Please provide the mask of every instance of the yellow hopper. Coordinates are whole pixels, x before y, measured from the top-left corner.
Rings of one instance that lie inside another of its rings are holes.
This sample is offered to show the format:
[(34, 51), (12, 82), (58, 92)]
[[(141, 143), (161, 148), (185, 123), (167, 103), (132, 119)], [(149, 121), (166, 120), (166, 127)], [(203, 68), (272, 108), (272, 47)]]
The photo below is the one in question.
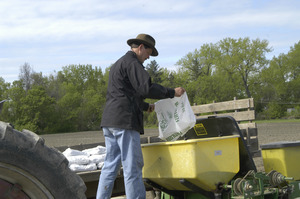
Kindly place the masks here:
[(261, 145), (263, 161), (264, 163), (265, 172), (269, 172), (273, 170), (275, 170), (279, 172), (283, 175), (288, 177), (292, 177), (296, 180), (300, 180), (300, 141), (297, 141), (293, 142), (278, 142)]
[(212, 191), (216, 190), (219, 183), (227, 183), (238, 173), (240, 168), (239, 151), (239, 135), (233, 135), (229, 136), (197, 139), (175, 141), (173, 142), (164, 142), (149, 144), (142, 144), (142, 150), (144, 159), (143, 178), (148, 179), (157, 184), (169, 190), (175, 190), (190, 191), (188, 187), (183, 185), (180, 181), (185, 180), (202, 189), (208, 191)]

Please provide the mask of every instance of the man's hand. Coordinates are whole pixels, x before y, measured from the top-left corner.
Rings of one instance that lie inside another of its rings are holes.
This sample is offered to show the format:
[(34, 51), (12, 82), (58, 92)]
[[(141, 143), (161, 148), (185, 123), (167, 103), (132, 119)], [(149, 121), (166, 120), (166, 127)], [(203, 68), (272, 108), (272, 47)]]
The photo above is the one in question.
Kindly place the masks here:
[(155, 107), (155, 105), (153, 104), (149, 104), (149, 106), (147, 112), (151, 113), (152, 112), (154, 111)]
[(177, 87), (176, 89), (175, 87), (175, 97), (180, 97), (185, 91), (185, 89), (181, 87)]

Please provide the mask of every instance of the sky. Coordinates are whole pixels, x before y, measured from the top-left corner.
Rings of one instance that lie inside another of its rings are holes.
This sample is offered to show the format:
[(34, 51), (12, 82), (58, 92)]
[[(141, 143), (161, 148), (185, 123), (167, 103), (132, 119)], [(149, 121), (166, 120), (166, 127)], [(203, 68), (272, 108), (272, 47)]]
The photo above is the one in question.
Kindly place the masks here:
[(20, 69), (25, 63), (29, 64), (34, 72), (41, 72), (45, 76), (52, 74), (71, 64), (89, 64), (93, 66), (101, 67), (103, 71), (128, 51), (129, 47), (126, 42), (129, 39), (134, 38), (140, 33), (148, 33), (156, 39), (156, 47), (159, 53), (159, 57), (152, 57), (144, 63), (145, 66), (153, 60), (156, 60), (160, 67), (176, 71), (176, 62), (186, 55), (205, 44), (216, 43), (228, 37), (236, 39), (248, 37), (254, 39), (267, 40), (273, 51), (267, 54), (268, 59), (283, 53), (287, 53), (294, 45), (300, 41), (300, 0), (183, 0), (154, 0), (148, 1), (136, 0), (14, 0), (0, 0), (0, 76), (7, 82), (12, 82), (19, 79)]

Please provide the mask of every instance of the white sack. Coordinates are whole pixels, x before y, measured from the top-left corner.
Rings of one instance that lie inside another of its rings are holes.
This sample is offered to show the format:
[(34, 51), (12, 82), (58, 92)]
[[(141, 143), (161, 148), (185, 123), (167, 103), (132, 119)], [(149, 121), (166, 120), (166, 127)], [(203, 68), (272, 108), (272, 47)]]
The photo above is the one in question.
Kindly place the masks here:
[(89, 159), (91, 163), (97, 163), (95, 164), (102, 162), (104, 162), (106, 154), (101, 154), (103, 155), (93, 155), (89, 156)]
[(89, 171), (97, 170), (97, 165), (95, 163), (91, 163), (91, 164), (84, 165), (74, 164), (69, 165), (69, 167), (72, 171), (76, 172)]
[(176, 97), (168, 99), (160, 100), (155, 103), (155, 112), (156, 112), (159, 124), (159, 138), (168, 141), (173, 141), (184, 135), (186, 132), (194, 126), (196, 122), (196, 118), (191, 108), (186, 92), (180, 97)]
[(83, 155), (87, 155), (87, 154), (81, 151), (69, 148), (67, 148), (63, 153), (63, 155), (67, 157), (68, 156), (72, 156)]
[(90, 155), (101, 155), (106, 153), (106, 148), (102, 146), (99, 145), (99, 146), (92, 148), (83, 150), (82, 152), (86, 153)]
[(67, 160), (68, 158), (69, 164), (70, 165), (72, 164), (85, 165), (90, 163), (89, 157), (86, 155), (79, 155), (75, 156), (66, 156)]
[(104, 164), (104, 162), (101, 162), (97, 164), (97, 168), (99, 169), (103, 169), (102, 168)]

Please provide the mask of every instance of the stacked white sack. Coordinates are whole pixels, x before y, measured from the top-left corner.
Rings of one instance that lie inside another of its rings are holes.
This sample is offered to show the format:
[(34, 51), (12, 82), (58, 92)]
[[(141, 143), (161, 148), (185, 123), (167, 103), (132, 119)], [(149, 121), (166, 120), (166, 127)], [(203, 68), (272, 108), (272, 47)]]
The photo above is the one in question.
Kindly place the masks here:
[(103, 166), (106, 154), (106, 148), (102, 146), (98, 145), (100, 146), (96, 146), (98, 147), (83, 150), (82, 152), (89, 154), (89, 158), (90, 162), (92, 162), (96, 163), (98, 169), (101, 169)]
[(69, 162), (69, 168), (73, 171), (77, 172), (84, 171), (90, 171), (94, 170), (101, 169), (104, 163), (106, 150), (105, 147), (101, 146), (97, 146), (97, 147), (81, 151), (69, 148), (66, 149), (63, 153), (68, 160)]

